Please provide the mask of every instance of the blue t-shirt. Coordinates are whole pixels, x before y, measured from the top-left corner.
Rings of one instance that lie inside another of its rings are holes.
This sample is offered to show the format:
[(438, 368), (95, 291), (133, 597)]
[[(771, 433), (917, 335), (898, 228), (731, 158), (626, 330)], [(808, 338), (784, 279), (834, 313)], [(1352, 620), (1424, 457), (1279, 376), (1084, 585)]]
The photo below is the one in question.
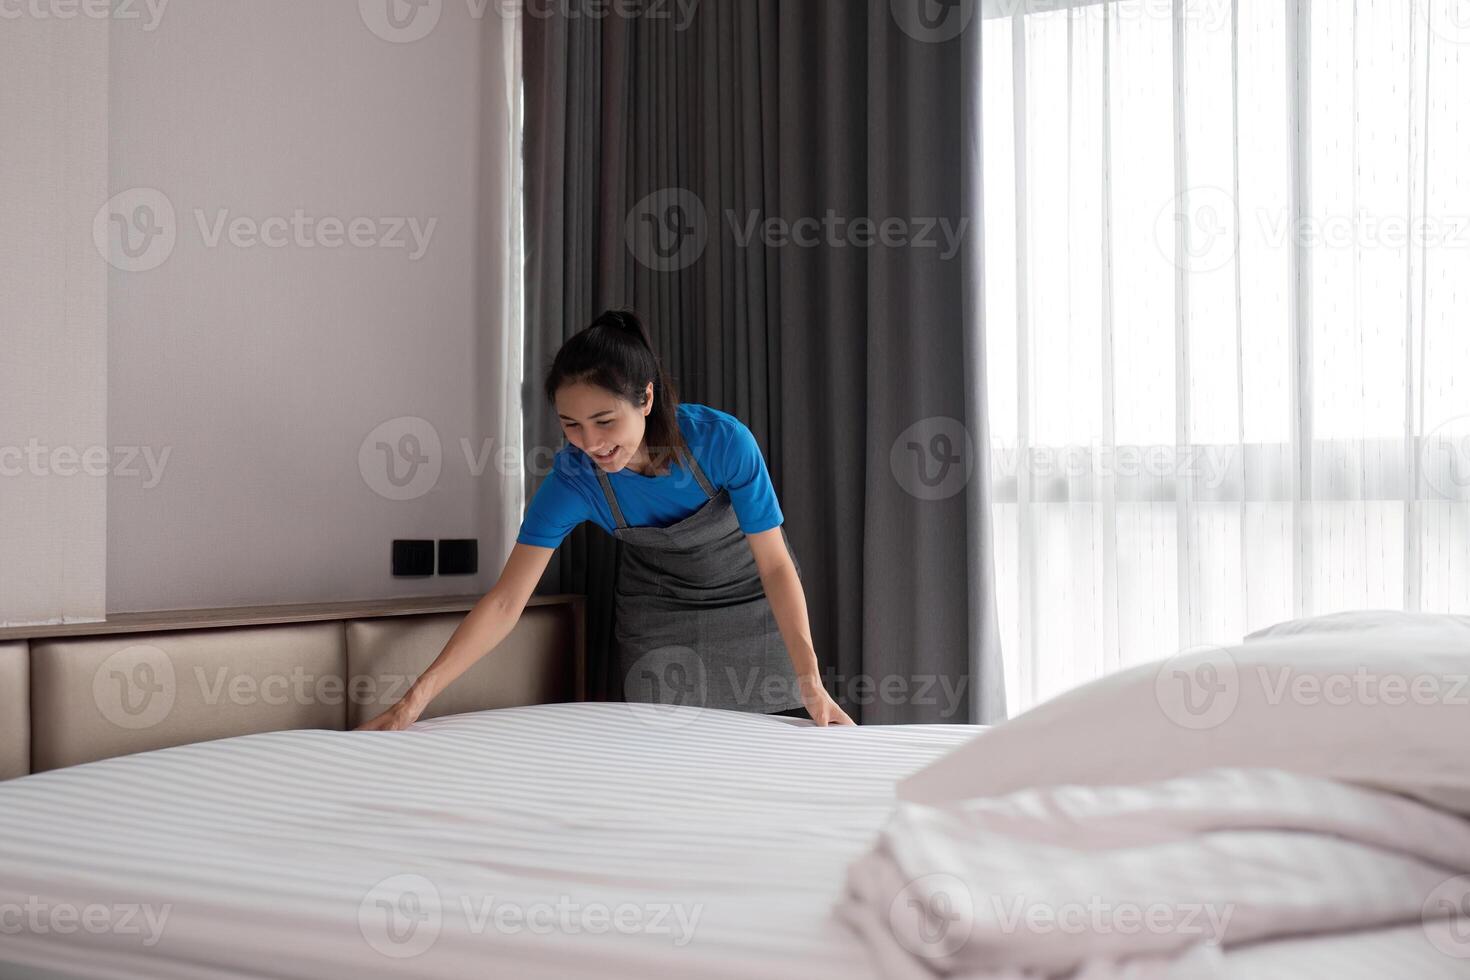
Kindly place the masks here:
[[(681, 403), (677, 410), (678, 425), (687, 445), (716, 491), (727, 489), (742, 532), (752, 535), (780, 525), (784, 519), (757, 442), (745, 424), (730, 414), (697, 403)], [(550, 475), (541, 484), (527, 509), (516, 541), (554, 549), (583, 520), (592, 520), (611, 534), (617, 526), (597, 476), (597, 465), (581, 450), (567, 443), (555, 455)], [(668, 475), (655, 477), (640, 474), (627, 467), (607, 475), (627, 525), (667, 527), (691, 515), (709, 499), (690, 470), (673, 460)]]

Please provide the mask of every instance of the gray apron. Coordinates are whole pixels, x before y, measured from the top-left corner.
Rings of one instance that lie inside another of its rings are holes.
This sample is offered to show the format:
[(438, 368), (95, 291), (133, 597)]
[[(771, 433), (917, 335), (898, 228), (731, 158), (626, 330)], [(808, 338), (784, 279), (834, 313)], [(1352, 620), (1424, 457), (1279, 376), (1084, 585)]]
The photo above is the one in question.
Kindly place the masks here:
[[(615, 585), (615, 685), (621, 683), (625, 701), (687, 705), (765, 713), (803, 707), (794, 670), (762, 584), (754, 558), (725, 488), (716, 492), (692, 454), (678, 450), (679, 460), (695, 477), (708, 499), (696, 512), (668, 527), (629, 527), (625, 521), (606, 472), (599, 468), (596, 473), (616, 522), (615, 538), (621, 542)], [(791, 555), (783, 527), (782, 539)]]

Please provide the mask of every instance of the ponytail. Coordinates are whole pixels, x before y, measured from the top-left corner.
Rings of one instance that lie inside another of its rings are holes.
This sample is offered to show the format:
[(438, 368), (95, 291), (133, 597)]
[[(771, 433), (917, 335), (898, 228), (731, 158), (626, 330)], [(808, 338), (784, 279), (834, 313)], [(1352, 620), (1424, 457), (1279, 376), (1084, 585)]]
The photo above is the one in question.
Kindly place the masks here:
[(641, 343), (652, 352), (652, 346), (645, 328), (636, 313), (629, 309), (607, 310), (594, 320), (591, 326), (595, 327), (600, 326), (609, 327), (626, 333)]
[(653, 406), (646, 419), (645, 442), (655, 475), (666, 475), (678, 449), (688, 450), (677, 423), (678, 395), (656, 355), (644, 324), (632, 309), (604, 311), (591, 325), (569, 338), (558, 352), (545, 381), (545, 395), (552, 402), (561, 388), (571, 384), (586, 383), (612, 391), (640, 409), (644, 407), (648, 383), (653, 383)]

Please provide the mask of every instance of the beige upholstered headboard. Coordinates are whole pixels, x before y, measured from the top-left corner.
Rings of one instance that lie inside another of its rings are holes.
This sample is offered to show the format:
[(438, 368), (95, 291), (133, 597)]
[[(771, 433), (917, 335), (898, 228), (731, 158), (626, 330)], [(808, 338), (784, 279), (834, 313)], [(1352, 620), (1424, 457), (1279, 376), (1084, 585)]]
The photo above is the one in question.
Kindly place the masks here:
[[(393, 703), (437, 655), (479, 596), (123, 615), (99, 624), (0, 630), (0, 779), (175, 745), (280, 729), (351, 729)], [(581, 596), (535, 596), (508, 637), (435, 699), (423, 718), (490, 708), (585, 699), (584, 603)]]

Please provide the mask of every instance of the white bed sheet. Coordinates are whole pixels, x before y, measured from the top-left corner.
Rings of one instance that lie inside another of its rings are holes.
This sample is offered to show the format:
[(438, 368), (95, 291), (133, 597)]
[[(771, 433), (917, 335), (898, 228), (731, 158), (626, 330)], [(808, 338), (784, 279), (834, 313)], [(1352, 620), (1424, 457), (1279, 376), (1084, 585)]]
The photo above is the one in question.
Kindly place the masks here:
[[(879, 975), (863, 944), (834, 913), (851, 862), (867, 851), (891, 811), (894, 783), (978, 732), (978, 725), (817, 727), (806, 721), (729, 712), (577, 703), (489, 711), (425, 721), (406, 733), (283, 732), (224, 740), (100, 762), (0, 783), (0, 980), (284, 978), (475, 977), (801, 978), (829, 975), (858, 980)], [(1257, 944), (1231, 951), (1223, 965), (1230, 980), (1470, 978), (1465, 942), (1442, 923)], [(629, 904), (648, 929), (635, 933), (568, 931), (556, 923)], [(63, 920), (38, 930), (16, 916), (33, 911), (107, 915), (100, 933)], [(495, 924), (494, 909), (544, 910), (554, 928)], [(653, 919), (676, 906), (697, 917), (689, 934), (673, 915)], [(396, 943), (379, 898), (398, 908)]]
[(0, 911), (0, 975), (199, 980), (214, 978), (541, 977), (875, 977), (863, 946), (832, 913), (850, 862), (870, 846), (892, 805), (894, 783), (978, 732), (977, 725), (815, 727), (809, 721), (723, 711), (614, 704), (565, 704), (488, 711), (429, 720), (406, 732), (281, 732), (203, 743), (38, 774), (0, 785)]

